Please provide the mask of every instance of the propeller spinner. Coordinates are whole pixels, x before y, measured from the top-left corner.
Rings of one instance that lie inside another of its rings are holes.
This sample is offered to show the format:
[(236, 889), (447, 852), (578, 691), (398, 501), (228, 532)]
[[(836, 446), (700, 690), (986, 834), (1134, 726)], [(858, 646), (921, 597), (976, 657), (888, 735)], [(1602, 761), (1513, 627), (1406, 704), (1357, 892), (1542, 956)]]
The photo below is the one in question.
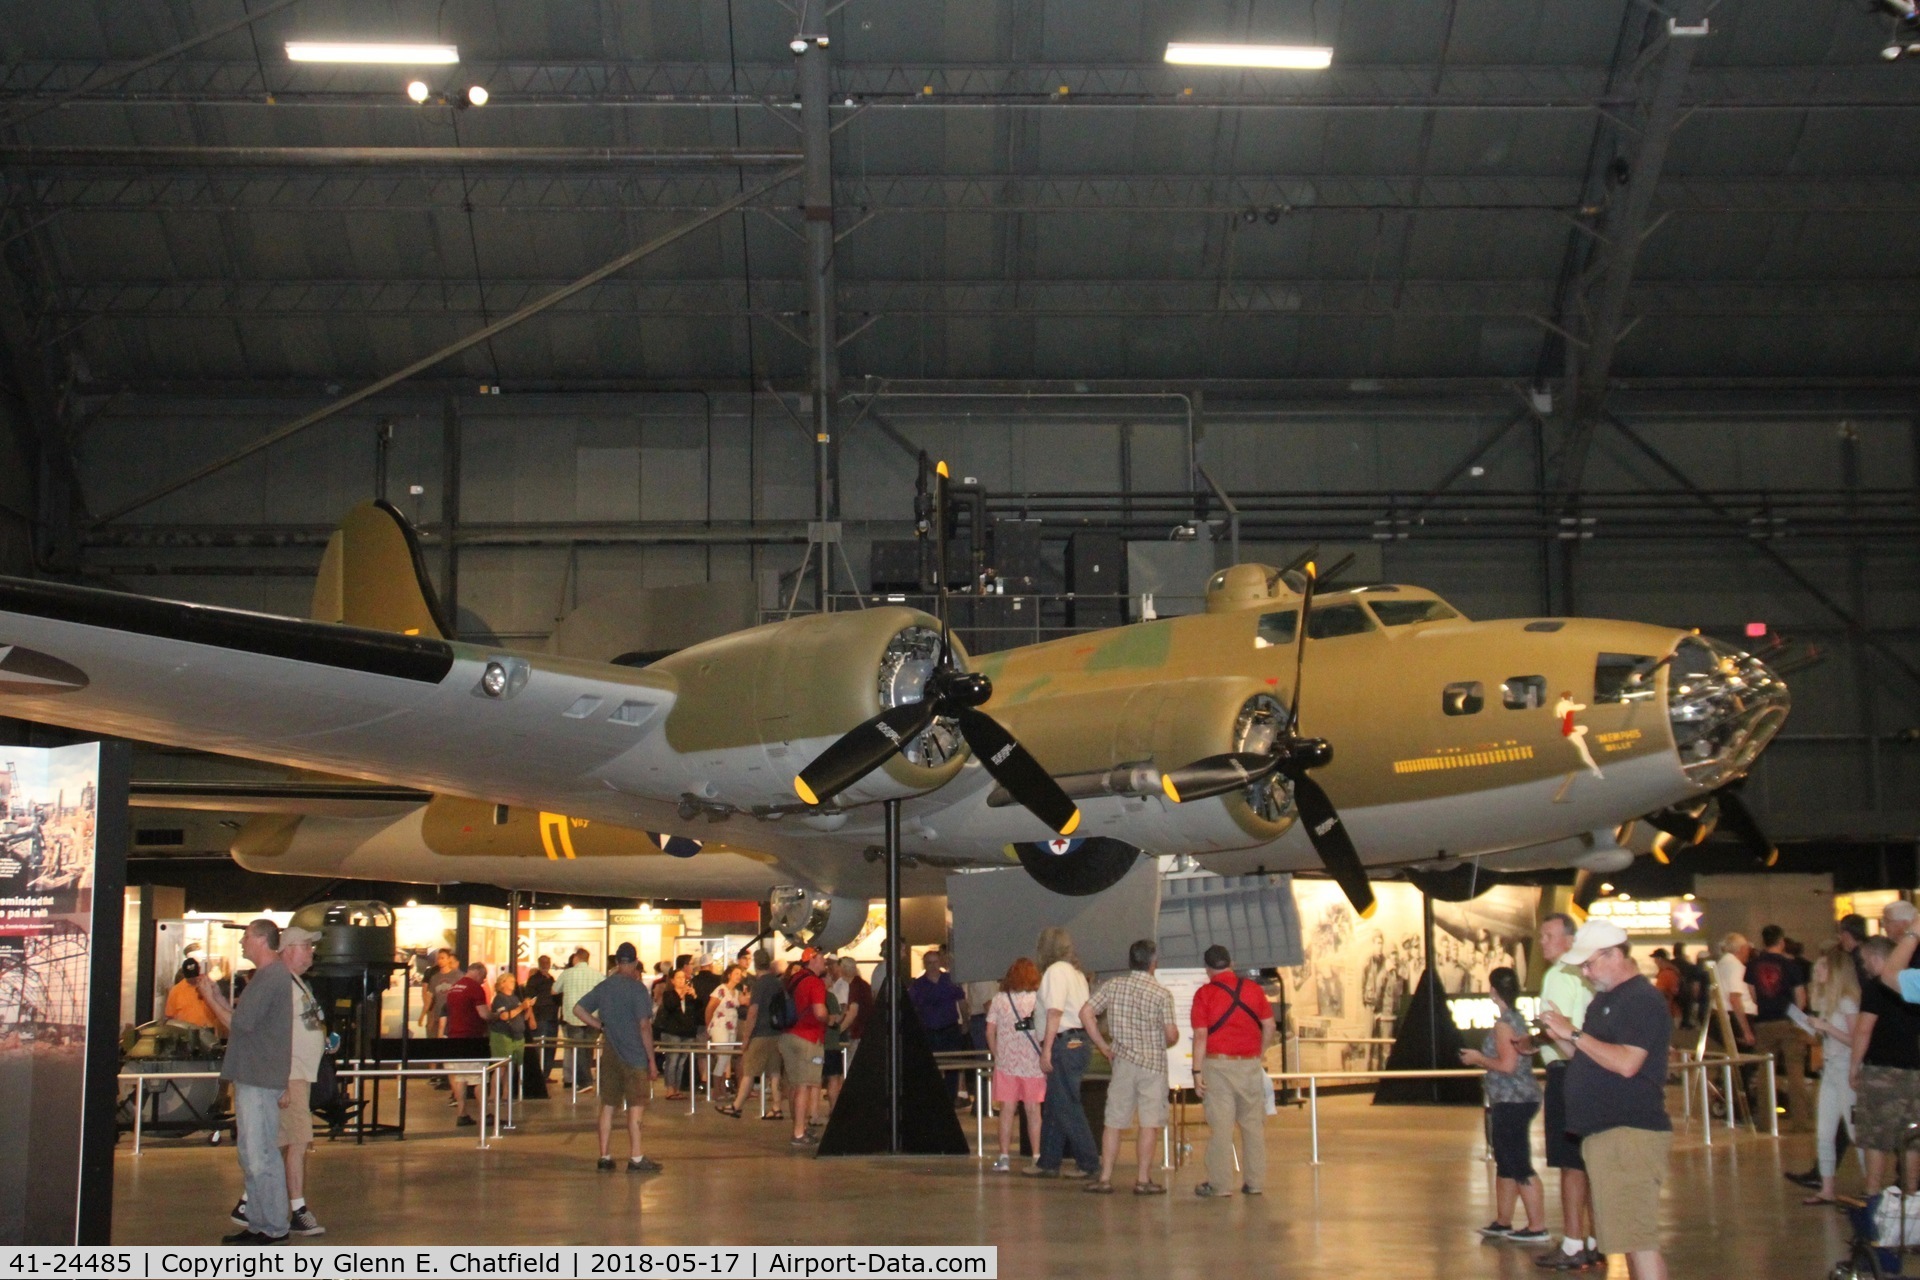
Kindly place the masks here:
[(933, 527), (941, 633), (939, 656), (920, 700), (887, 709), (843, 735), (794, 778), (795, 793), (808, 805), (821, 805), (884, 765), (942, 719), (952, 720), (984, 768), (1015, 799), (1059, 835), (1071, 835), (1080, 825), (1081, 811), (1039, 763), (1002, 724), (978, 709), (992, 698), (992, 683), (986, 675), (960, 670), (953, 656), (948, 619), (945, 531), (948, 473), (945, 462), (937, 465)]
[(1316, 566), (1310, 561), (1304, 567), (1305, 580), (1296, 646), (1292, 704), (1283, 730), (1268, 753), (1232, 752), (1206, 757), (1162, 774), (1162, 791), (1176, 804), (1230, 794), (1278, 774), (1290, 782), (1297, 812), (1322, 863), (1363, 919), (1375, 911), (1376, 899), (1356, 849), (1332, 801), (1310, 772), (1332, 760), (1332, 746), (1326, 739), (1301, 737), (1298, 730), (1305, 645), (1316, 581)]

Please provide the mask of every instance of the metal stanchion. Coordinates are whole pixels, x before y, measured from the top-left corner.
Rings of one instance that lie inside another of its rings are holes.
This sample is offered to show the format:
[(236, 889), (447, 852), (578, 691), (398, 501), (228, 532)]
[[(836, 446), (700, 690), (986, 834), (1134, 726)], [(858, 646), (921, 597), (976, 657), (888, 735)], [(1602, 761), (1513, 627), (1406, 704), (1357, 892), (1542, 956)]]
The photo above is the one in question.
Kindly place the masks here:
[(144, 1101), (144, 1082), (141, 1076), (135, 1076), (135, 1111), (133, 1152), (136, 1156), (141, 1153)]
[(1737, 1131), (1737, 1108), (1733, 1085), (1734, 1073), (1731, 1059), (1722, 1063), (1723, 1090), (1726, 1106), (1727, 1129)]
[(1309, 1102), (1311, 1141), (1311, 1164), (1317, 1166), (1321, 1165), (1318, 1126), (1317, 1089), (1317, 1076), (1309, 1076)]
[(1766, 1108), (1769, 1119), (1769, 1135), (1777, 1138), (1779, 1134), (1779, 1108), (1777, 1098), (1777, 1087), (1776, 1068), (1774, 1056), (1769, 1052), (1764, 1063)]

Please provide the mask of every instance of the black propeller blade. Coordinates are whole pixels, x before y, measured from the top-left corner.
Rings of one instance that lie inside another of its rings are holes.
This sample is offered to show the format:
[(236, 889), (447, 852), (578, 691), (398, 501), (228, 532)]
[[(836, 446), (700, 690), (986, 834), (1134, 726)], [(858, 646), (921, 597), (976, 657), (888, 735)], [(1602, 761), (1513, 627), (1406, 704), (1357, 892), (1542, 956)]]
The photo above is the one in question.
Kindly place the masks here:
[(1302, 738), (1298, 730), (1306, 642), (1317, 575), (1311, 560), (1304, 565), (1305, 576), (1295, 654), (1295, 678), (1285, 732), (1268, 754), (1233, 752), (1210, 756), (1162, 774), (1162, 790), (1176, 804), (1230, 794), (1279, 773), (1291, 781), (1296, 809), (1320, 860), (1362, 918), (1372, 915), (1377, 903), (1359, 855), (1328, 795), (1307, 771), (1323, 766), (1332, 759), (1332, 746), (1323, 739)]
[(1367, 874), (1353, 843), (1324, 789), (1304, 771), (1292, 775), (1295, 803), (1310, 838), (1323, 863), (1359, 915), (1365, 919), (1374, 913), (1376, 902)]
[(899, 750), (930, 727), (937, 715), (937, 703), (930, 698), (893, 707), (866, 721), (840, 738), (803, 770), (795, 780), (796, 793), (808, 804), (819, 805), (886, 763)]
[(1070, 835), (1078, 828), (1081, 815), (1075, 803), (1025, 748), (995, 719), (972, 707), (958, 708), (956, 718), (965, 740), (985, 768), (1012, 797), (1059, 834)]
[(1037, 761), (1000, 723), (977, 708), (991, 699), (993, 686), (985, 675), (959, 671), (953, 661), (947, 605), (945, 524), (948, 510), (948, 469), (942, 462), (936, 466), (931, 524), (939, 586), (938, 606), (941, 637), (939, 655), (919, 702), (903, 704), (878, 714), (842, 736), (794, 779), (795, 792), (809, 805), (821, 805), (883, 765), (943, 717), (956, 721), (962, 737), (987, 771), (1017, 801), (1059, 834), (1070, 835), (1078, 828), (1082, 815), (1072, 800)]
[(1722, 787), (1715, 795), (1720, 811), (1720, 825), (1739, 839), (1765, 867), (1773, 867), (1779, 860), (1779, 849), (1766, 835), (1740, 795), (1745, 779), (1741, 778)]

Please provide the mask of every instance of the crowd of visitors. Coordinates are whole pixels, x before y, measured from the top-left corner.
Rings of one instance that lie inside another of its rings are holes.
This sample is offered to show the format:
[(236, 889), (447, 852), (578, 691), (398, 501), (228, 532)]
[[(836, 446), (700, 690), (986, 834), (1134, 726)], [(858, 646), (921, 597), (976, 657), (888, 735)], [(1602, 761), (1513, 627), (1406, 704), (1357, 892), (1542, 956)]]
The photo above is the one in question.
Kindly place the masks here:
[[(1868, 1195), (1920, 1185), (1920, 1156), (1894, 1168), (1904, 1131), (1920, 1122), (1920, 934), (1913, 906), (1897, 900), (1882, 913), (1882, 937), (1851, 915), (1813, 962), (1778, 926), (1722, 938), (1715, 960), (1656, 950), (1647, 977), (1618, 925), (1554, 914), (1541, 921), (1537, 944), (1546, 963), (1537, 1018), (1523, 1015), (1517, 970), (1499, 966), (1488, 974), (1496, 1021), (1462, 1063), (1483, 1070), (1495, 1174), (1494, 1215), (1481, 1234), (1513, 1242), (1548, 1241), (1547, 1205), (1529, 1139), (1535, 1115), (1544, 1115), (1546, 1166), (1559, 1171), (1561, 1240), (1534, 1258), (1540, 1269), (1583, 1272), (1623, 1253), (1636, 1280), (1665, 1280), (1657, 1223), (1673, 1135), (1665, 1098), (1674, 1033), (1712, 1014), (1739, 1051), (1772, 1055), (1783, 1067), (1786, 1130), (1815, 1134), (1816, 1167), (1787, 1176), (1808, 1185), (1807, 1205), (1832, 1204), (1847, 1143), (1857, 1145)], [(1110, 1194), (1126, 1133), (1134, 1133), (1134, 1195), (1166, 1194), (1154, 1173), (1159, 1136), (1169, 1119), (1168, 1055), (1183, 1016), (1191, 1030), (1193, 1085), (1211, 1130), (1198, 1198), (1262, 1194), (1266, 1177), (1265, 1120), (1275, 1105), (1263, 1058), (1279, 1036), (1273, 1008), (1261, 986), (1236, 972), (1226, 947), (1205, 950), (1206, 980), (1183, 1012), (1158, 977), (1157, 945), (1143, 938), (1129, 948), (1127, 973), (1093, 987), (1066, 929), (1051, 928), (995, 982), (957, 985), (942, 949), (928, 951), (904, 995), (935, 1052), (982, 1047), (991, 1055), (993, 1096), (1000, 1109), (994, 1172), (1084, 1180), (1087, 1193)], [(722, 1115), (740, 1119), (757, 1088), (764, 1118), (790, 1122), (792, 1149), (813, 1149), (875, 1010), (875, 990), (854, 961), (807, 948), (789, 965), (765, 949), (743, 950), (733, 965), (682, 956), (646, 975), (631, 942), (620, 944), (605, 971), (581, 947), (558, 972), (543, 954), (522, 981), (438, 950), (423, 981), (422, 1031), (476, 1040), (545, 1080), (558, 1062), (567, 1083), (596, 1090), (599, 1169), (618, 1168), (611, 1149), (616, 1112), (624, 1110), (629, 1172), (657, 1173), (662, 1165), (644, 1152), (644, 1117), (657, 1079), (676, 1100), (705, 1084)], [(306, 1099), (326, 1048), (325, 1018), (303, 976), (312, 961), (313, 933), (256, 920), (241, 938), (253, 978), (231, 1003), (195, 966), (168, 995), (169, 1015), (228, 1029), (223, 1077), (233, 1088), (237, 1153), (246, 1187), (228, 1243), (263, 1244), (323, 1231), (303, 1195), (313, 1125)], [(1110, 1062), (1102, 1137), (1096, 1143), (1080, 1094), (1094, 1050)], [(475, 1125), (480, 1076), (450, 1076), (457, 1125)], [(1810, 1050), (1819, 1046), (1818, 1097), (1809, 1084)], [(1752, 1105), (1773, 1106), (1754, 1072)], [(964, 1106), (957, 1072), (948, 1073), (949, 1097)], [(1022, 1119), (1033, 1159), (1018, 1160)]]

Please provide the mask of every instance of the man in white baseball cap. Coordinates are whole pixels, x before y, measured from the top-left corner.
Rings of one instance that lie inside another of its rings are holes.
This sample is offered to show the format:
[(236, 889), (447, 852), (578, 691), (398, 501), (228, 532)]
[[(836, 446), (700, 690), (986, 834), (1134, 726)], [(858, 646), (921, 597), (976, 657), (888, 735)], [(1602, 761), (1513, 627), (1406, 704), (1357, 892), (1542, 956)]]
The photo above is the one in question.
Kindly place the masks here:
[(1566, 1124), (1579, 1137), (1591, 1189), (1597, 1248), (1601, 1254), (1626, 1253), (1634, 1280), (1665, 1280), (1668, 1274), (1659, 1239), (1660, 1196), (1670, 1158), (1672, 1126), (1664, 1104), (1672, 1024), (1664, 997), (1641, 973), (1631, 957), (1628, 936), (1618, 925), (1593, 919), (1581, 926), (1560, 962), (1578, 968), (1596, 992), (1579, 1027), (1552, 1008), (1542, 1012), (1540, 1023), (1569, 1059), (1566, 1084)]

